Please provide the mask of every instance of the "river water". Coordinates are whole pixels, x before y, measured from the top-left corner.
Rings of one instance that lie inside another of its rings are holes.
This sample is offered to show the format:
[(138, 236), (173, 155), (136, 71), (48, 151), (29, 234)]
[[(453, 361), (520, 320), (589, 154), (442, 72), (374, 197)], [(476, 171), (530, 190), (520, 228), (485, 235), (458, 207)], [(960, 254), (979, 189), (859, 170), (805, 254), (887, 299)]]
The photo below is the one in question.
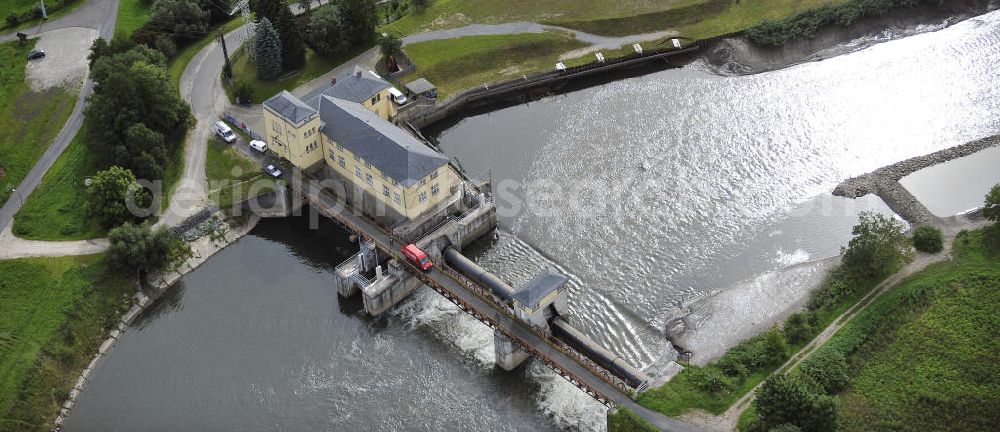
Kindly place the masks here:
[[(665, 327), (702, 362), (800, 302), (845, 242), (860, 210), (888, 211), (878, 199), (847, 200), (828, 196), (838, 181), (894, 162), (1000, 132), (1000, 13), (991, 13), (942, 30), (880, 44), (848, 55), (765, 74), (732, 78), (716, 77), (697, 65), (634, 78), (468, 118), (437, 134), (443, 149), (472, 173), (492, 176), (497, 191), (501, 230), (472, 249), (469, 254), (513, 284), (522, 283), (542, 266), (554, 266), (571, 276), (571, 322), (633, 364), (658, 377), (677, 354), (663, 336)], [(359, 303), (337, 298), (331, 268), (354, 251), (343, 231), (328, 224), (318, 232), (308, 231), (302, 219), (268, 221), (196, 270), (127, 332), (93, 377), (66, 424), (69, 431), (128, 430), (453, 430), (603, 429), (603, 409), (580, 391), (535, 362), (508, 374), (492, 368), (492, 332), (426, 288), (378, 319), (366, 318)]]

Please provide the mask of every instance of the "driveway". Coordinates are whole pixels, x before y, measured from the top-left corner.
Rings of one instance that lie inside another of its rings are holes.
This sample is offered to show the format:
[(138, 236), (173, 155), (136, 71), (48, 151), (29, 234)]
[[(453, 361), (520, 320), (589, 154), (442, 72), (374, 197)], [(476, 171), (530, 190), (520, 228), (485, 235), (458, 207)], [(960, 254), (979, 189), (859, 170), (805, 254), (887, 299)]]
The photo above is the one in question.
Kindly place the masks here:
[[(68, 14), (53, 20), (43, 21), (33, 26), (18, 31), (27, 34), (31, 37), (48, 31), (71, 27), (91, 28), (97, 30), (108, 28), (108, 33), (102, 32), (100, 37), (110, 40), (113, 33), (119, 4), (119, 0), (78, 0), (86, 3)], [(16, 30), (0, 36), (0, 43), (16, 39)]]

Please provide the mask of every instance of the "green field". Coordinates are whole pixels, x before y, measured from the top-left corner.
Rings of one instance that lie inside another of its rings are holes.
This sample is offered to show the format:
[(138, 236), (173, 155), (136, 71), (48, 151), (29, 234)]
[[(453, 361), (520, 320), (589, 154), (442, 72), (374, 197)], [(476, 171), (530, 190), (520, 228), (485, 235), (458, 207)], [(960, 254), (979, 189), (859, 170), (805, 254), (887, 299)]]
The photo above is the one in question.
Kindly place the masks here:
[(564, 32), (546, 32), (491, 36), (477, 36), (412, 44), (406, 47), (407, 56), (418, 66), (417, 72), (406, 76), (408, 80), (425, 77), (439, 88), (439, 98), (443, 99), (461, 90), (493, 82), (518, 78), (524, 75), (552, 68), (562, 53), (586, 46)]
[(843, 0), (627, 0), (620, 1), (588, 0), (438, 0), (432, 2), (429, 8), (421, 13), (412, 12), (403, 18), (380, 29), (408, 34), (424, 31), (458, 27), (475, 23), (491, 24), (526, 21), (557, 25), (601, 35), (624, 36), (666, 30), (679, 30), (684, 36), (701, 37), (726, 33), (744, 29), (765, 18), (782, 18), (819, 5), (847, 1)]
[(991, 430), (1000, 422), (1000, 318), (1000, 251), (988, 251), (980, 242), (982, 232), (975, 232), (956, 242), (954, 260), (929, 267), (877, 299), (838, 332), (819, 350), (835, 350), (845, 355), (852, 373), (851, 388), (842, 395), (842, 428), (849, 431), (895, 430)]
[(144, 25), (150, 18), (150, 11), (151, 1), (148, 5), (141, 0), (120, 0), (118, 14), (116, 19), (115, 32), (116, 37), (128, 38), (136, 30)]
[(21, 238), (36, 240), (76, 240), (97, 238), (103, 236), (107, 233), (95, 222), (87, 217), (87, 198), (84, 179), (92, 176), (100, 169), (95, 156), (87, 147), (85, 142), (86, 130), (86, 122), (71, 143), (46, 174), (36, 191), (29, 196), (21, 210), (15, 216), (12, 231)]
[[(34, 47), (34, 40), (23, 45), (13, 42), (0, 45), (0, 130), (5, 131), (0, 136), (0, 205), (12, 196), (11, 189), (16, 187), (48, 147), (71, 113), (76, 100), (76, 92), (52, 89), (37, 93), (31, 91), (25, 80), (26, 55)], [(13, 199), (19, 199), (16, 194)]]
[(105, 265), (98, 255), (81, 257), (37, 258), (0, 261), (0, 430), (48, 430), (61, 404), (65, 400), (79, 373), (92, 357), (94, 352), (105, 336), (105, 330), (116, 323), (134, 289), (134, 284), (106, 275)]
[[(233, 63), (233, 83), (246, 82), (252, 88), (252, 102), (260, 103), (283, 90), (290, 91), (324, 74), (346, 62), (370, 48), (371, 47), (356, 47), (350, 51), (336, 57), (330, 58), (319, 55), (310, 49), (306, 49), (306, 65), (302, 70), (294, 72), (276, 80), (261, 80), (256, 77), (256, 68), (247, 55), (242, 55)], [(231, 100), (234, 100), (233, 88), (226, 83), (226, 91)]]

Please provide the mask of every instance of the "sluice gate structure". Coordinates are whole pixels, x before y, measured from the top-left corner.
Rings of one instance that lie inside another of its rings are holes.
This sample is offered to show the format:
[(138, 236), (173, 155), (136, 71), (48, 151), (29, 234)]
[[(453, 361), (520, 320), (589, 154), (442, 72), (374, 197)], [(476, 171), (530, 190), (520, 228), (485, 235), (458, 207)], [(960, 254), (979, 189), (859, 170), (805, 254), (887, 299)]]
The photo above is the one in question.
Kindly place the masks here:
[[(284, 190), (292, 202), (308, 203), (312, 208), (341, 225), (358, 237), (361, 250), (336, 268), (338, 294), (345, 296), (362, 295), (365, 309), (370, 315), (378, 315), (404, 299), (422, 285), (429, 286), (461, 309), (493, 330), (497, 365), (510, 371), (529, 357), (534, 357), (592, 397), (610, 408), (621, 406), (631, 410), (662, 430), (675, 431), (694, 431), (693, 427), (641, 406), (632, 398), (648, 386), (648, 377), (574, 328), (562, 317), (567, 311), (566, 277), (552, 270), (545, 270), (528, 282), (515, 289), (462, 255), (459, 250), (496, 228), (496, 210), (486, 184), (479, 194), (463, 194), (464, 208), (449, 212), (440, 220), (428, 221), (429, 228), (416, 238), (410, 238), (378, 224), (351, 208), (350, 198), (338, 195), (308, 174), (296, 170), (292, 175), (290, 187)], [(424, 272), (403, 257), (401, 246), (413, 242), (432, 257), (435, 265)]]

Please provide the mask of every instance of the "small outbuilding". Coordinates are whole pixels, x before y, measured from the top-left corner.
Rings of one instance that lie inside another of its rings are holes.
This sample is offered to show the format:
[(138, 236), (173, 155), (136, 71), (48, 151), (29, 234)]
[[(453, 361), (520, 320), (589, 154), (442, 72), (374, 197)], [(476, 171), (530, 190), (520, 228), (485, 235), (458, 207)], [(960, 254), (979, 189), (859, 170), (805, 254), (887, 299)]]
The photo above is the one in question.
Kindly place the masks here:
[(424, 78), (419, 78), (406, 84), (406, 88), (409, 93), (416, 96), (425, 96), (431, 98), (437, 98), (437, 89), (434, 85)]

